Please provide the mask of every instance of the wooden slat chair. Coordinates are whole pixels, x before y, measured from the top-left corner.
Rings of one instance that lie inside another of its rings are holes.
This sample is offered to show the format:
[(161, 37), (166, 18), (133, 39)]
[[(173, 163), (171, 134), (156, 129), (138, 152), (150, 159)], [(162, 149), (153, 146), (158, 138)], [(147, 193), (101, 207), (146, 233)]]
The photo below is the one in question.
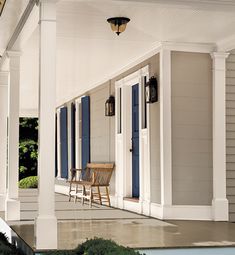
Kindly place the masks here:
[[(76, 171), (80, 171), (80, 177), (77, 181), (72, 181), (72, 184), (79, 185), (77, 186), (82, 186), (82, 193), (77, 193), (76, 196), (81, 198), (82, 199), (82, 203), (84, 203), (84, 199), (88, 199), (89, 200), (90, 208), (92, 205), (92, 201), (97, 200), (98, 200), (101, 205), (104, 202), (108, 202), (109, 207), (110, 205), (109, 188), (110, 181), (114, 167), (114, 163), (103, 163), (105, 164), (97, 163), (88, 163), (85, 170), (76, 169)], [(105, 187), (105, 192), (101, 193), (100, 187)], [(96, 186), (97, 192), (92, 191)]]

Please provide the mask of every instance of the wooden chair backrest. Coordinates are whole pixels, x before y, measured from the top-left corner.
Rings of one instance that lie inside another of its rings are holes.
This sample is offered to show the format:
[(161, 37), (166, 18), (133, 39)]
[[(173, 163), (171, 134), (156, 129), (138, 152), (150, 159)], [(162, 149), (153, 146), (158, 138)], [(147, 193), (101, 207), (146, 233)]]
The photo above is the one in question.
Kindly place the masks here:
[(109, 186), (110, 181), (114, 167), (114, 164), (112, 163), (88, 163), (86, 173), (88, 176), (84, 177), (86, 178), (93, 182), (93, 185), (102, 186)]
[(77, 177), (77, 172), (75, 168), (71, 168), (70, 170), (71, 174), (71, 181), (76, 181)]

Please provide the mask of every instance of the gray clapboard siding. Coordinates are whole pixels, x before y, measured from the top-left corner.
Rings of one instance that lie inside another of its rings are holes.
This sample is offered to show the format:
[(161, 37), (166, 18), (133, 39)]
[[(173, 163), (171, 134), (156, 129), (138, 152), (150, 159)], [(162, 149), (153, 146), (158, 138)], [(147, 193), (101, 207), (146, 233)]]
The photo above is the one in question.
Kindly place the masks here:
[(212, 63), (211, 58), (209, 54), (205, 54), (178, 52), (172, 52), (172, 85), (171, 89), (172, 97), (172, 173), (173, 205), (210, 205), (212, 200), (212, 110), (212, 73), (211, 75)]
[(227, 196), (229, 203), (229, 221), (235, 221), (235, 52), (231, 52), (227, 60), (226, 65), (226, 163), (227, 181), (226, 186), (227, 184)]

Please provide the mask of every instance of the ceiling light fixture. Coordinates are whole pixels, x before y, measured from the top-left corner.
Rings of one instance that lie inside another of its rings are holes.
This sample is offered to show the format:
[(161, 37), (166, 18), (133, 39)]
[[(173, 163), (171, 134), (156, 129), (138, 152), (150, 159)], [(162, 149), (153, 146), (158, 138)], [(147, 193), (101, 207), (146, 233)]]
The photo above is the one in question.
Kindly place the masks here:
[(112, 31), (113, 30), (118, 35), (123, 32), (125, 31), (127, 23), (131, 20), (130, 19), (125, 17), (115, 17), (107, 19), (107, 22), (110, 23)]
[(0, 0), (0, 16), (1, 16), (6, 2), (6, 0)]

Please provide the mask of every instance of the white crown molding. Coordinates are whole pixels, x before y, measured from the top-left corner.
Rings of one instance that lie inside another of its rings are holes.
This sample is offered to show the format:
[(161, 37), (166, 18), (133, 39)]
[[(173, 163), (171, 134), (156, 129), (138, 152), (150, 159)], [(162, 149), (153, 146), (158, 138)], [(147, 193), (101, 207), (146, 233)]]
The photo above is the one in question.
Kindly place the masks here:
[(219, 51), (230, 51), (234, 49), (235, 49), (235, 35), (231, 36), (218, 42), (217, 45), (218, 52)]

